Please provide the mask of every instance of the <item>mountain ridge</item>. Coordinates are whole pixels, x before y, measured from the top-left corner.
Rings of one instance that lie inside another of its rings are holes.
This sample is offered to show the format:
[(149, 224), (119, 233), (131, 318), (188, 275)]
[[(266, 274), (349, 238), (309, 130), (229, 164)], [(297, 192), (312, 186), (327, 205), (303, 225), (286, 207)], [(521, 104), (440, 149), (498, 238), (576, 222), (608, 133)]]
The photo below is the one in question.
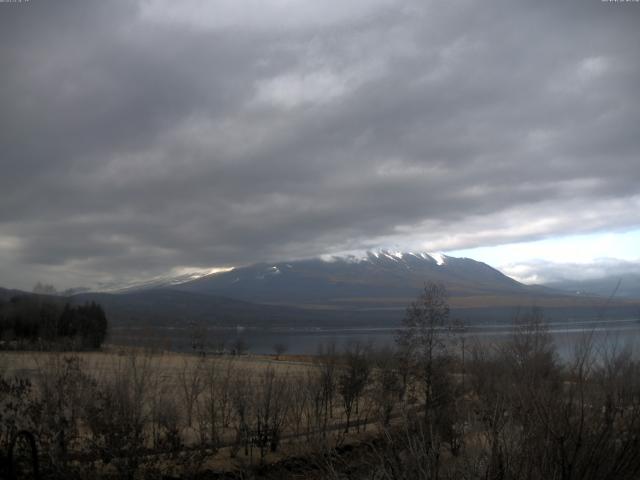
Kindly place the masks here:
[(334, 308), (376, 308), (387, 299), (387, 306), (404, 305), (414, 299), (426, 282), (430, 281), (444, 284), (452, 297), (529, 296), (550, 295), (554, 293), (544, 287), (524, 285), (485, 263), (467, 258), (460, 258), (439, 254), (382, 251), (368, 252), (362, 256), (339, 256), (267, 263), (258, 263), (203, 277), (179, 284), (172, 285), (172, 289), (197, 293), (220, 295), (255, 303), (285, 305), (312, 308), (322, 305)]
[[(416, 298), (427, 281), (443, 284), (448, 291), (452, 314), (458, 318), (485, 321), (506, 321), (522, 308), (540, 306), (555, 319), (597, 315), (597, 305), (607, 304), (610, 312), (625, 316), (638, 309), (640, 302), (583, 296), (542, 286), (522, 284), (483, 262), (440, 254), (382, 251), (357, 256), (349, 255), (254, 264), (205, 275), (191, 274), (181, 277), (155, 278), (137, 285), (129, 285), (119, 291), (78, 293), (67, 297), (72, 304), (93, 301), (103, 304), (110, 318), (118, 325), (181, 326), (194, 322), (227, 328), (242, 325), (260, 327), (307, 327), (315, 325), (391, 325), (398, 324), (408, 304)], [(0, 299), (20, 292), (0, 289)]]

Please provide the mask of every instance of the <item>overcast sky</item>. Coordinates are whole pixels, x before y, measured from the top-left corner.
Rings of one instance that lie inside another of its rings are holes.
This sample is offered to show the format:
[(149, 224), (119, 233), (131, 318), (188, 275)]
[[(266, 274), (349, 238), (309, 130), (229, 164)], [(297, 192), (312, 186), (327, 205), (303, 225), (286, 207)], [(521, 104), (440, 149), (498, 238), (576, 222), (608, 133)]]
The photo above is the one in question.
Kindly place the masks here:
[[(196, 267), (208, 268), (376, 248), (477, 253), (497, 266), (545, 259), (564, 238), (639, 237), (640, 222), (640, 3), (581, 1), (265, 0), (24, 1), (0, 4), (0, 285), (29, 288), (38, 280), (65, 287), (149, 277)], [(638, 261), (640, 251), (619, 253), (588, 247), (585, 263), (608, 257)], [(536, 255), (511, 248), (495, 249), (504, 244), (543, 245)]]

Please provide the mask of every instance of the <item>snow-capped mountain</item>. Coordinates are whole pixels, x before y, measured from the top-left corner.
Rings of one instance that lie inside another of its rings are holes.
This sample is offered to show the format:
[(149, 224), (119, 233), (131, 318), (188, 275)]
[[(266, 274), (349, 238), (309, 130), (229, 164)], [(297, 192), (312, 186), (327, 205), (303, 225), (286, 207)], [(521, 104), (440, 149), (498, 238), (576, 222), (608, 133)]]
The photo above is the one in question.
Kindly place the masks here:
[[(543, 307), (546, 317), (560, 319), (599, 316), (598, 305), (607, 305), (607, 315), (628, 318), (638, 310), (638, 302), (601, 299), (568, 293), (545, 287), (523, 285), (482, 262), (439, 254), (378, 251), (357, 255), (331, 256), (313, 259), (254, 264), (220, 272), (195, 271), (155, 278), (145, 283), (116, 288), (109, 292), (89, 292), (72, 295), (67, 299), (73, 303), (99, 302), (115, 325), (167, 325), (178, 326), (196, 322), (219, 326), (249, 325), (254, 327), (293, 326), (298, 327), (321, 326), (397, 325), (409, 303), (414, 300), (427, 281), (443, 283), (448, 290), (452, 314), (467, 321), (509, 321), (519, 309), (533, 306)], [(0, 300), (22, 292), (0, 290)]]
[(381, 251), (360, 255), (334, 256), (303, 260), (256, 264), (202, 277), (194, 280), (172, 286), (172, 288), (193, 293), (221, 295), (250, 302), (323, 308), (369, 307), (373, 308), (405, 306), (409, 300), (416, 296), (426, 281), (442, 282), (453, 297), (527, 294), (532, 288), (519, 283), (486, 264), (466, 258), (457, 258), (439, 254)]
[(185, 273), (173, 274), (158, 276), (142, 281), (117, 282), (107, 283), (101, 283), (91, 288), (76, 289), (70, 294), (91, 292), (110, 293), (130, 293), (145, 290), (163, 288), (169, 288), (220, 272), (228, 271), (231, 269), (194, 269)]

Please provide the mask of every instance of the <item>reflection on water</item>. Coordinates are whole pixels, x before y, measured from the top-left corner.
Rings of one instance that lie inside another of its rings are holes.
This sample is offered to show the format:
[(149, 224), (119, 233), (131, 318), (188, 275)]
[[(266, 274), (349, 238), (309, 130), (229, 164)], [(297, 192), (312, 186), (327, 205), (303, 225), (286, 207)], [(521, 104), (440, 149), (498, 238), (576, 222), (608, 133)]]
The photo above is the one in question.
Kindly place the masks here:
[[(110, 342), (118, 344), (153, 347), (177, 351), (191, 351), (194, 340), (206, 349), (211, 351), (224, 349), (229, 352), (239, 341), (246, 346), (249, 352), (257, 354), (272, 354), (277, 344), (285, 345), (288, 354), (315, 354), (322, 345), (335, 344), (339, 349), (354, 341), (372, 345), (378, 348), (393, 345), (398, 327), (387, 328), (354, 328), (332, 329), (311, 328), (299, 329), (212, 329), (195, 331), (185, 328), (113, 328)], [(549, 331), (553, 337), (561, 357), (569, 358), (579, 343), (589, 334), (592, 338), (596, 348), (630, 348), (635, 352), (640, 344), (640, 322), (636, 319), (605, 321), (589, 320), (548, 323)], [(512, 327), (504, 324), (467, 326), (464, 335), (468, 344), (475, 342), (488, 346), (505, 340), (512, 333)]]

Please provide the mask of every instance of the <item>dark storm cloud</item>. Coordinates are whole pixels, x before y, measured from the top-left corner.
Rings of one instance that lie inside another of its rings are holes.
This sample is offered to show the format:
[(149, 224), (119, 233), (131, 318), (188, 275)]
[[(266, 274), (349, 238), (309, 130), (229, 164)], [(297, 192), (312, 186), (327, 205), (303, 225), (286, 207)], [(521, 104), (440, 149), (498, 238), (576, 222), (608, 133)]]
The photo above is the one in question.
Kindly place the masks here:
[(153, 275), (181, 266), (218, 266), (393, 245), (411, 249), (458, 249), (574, 233), (638, 227), (640, 160), (638, 90), (640, 70), (638, 55), (640, 7), (635, 3), (577, 2), (425, 2), (421, 1), (287, 2), (192, 2), (57, 2), (33, 0), (22, 4), (0, 4), (0, 59), (2, 66), (0, 157), (0, 284), (26, 286), (40, 279), (66, 284)]

